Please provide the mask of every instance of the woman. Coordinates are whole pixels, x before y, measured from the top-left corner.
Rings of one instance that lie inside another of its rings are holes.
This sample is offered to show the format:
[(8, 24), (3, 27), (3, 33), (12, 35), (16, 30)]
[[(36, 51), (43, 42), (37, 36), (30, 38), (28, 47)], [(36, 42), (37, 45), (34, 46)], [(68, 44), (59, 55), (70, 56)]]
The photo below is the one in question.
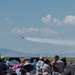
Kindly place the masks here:
[(47, 58), (44, 62), (43, 69), (42, 68), (43, 74), (43, 75), (46, 74), (51, 75), (52, 71), (52, 67), (49, 60)]

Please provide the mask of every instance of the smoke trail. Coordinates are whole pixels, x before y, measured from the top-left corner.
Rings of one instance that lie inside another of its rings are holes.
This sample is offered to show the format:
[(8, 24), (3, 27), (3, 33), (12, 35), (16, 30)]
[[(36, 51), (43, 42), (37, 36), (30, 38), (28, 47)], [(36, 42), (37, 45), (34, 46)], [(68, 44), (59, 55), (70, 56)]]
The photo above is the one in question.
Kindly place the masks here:
[(71, 46), (75, 46), (75, 41), (64, 40), (52, 39), (40, 38), (35, 38), (25, 37), (24, 39), (28, 40), (28, 41), (40, 43), (45, 43), (54, 45), (58, 45)]

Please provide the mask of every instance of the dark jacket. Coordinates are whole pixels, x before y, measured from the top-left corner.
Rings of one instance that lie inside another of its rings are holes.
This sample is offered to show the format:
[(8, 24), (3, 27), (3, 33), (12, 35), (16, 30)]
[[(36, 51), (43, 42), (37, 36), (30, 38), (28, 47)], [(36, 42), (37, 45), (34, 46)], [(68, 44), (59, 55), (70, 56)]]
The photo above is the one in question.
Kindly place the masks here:
[(2, 62), (0, 62), (0, 75), (2, 74), (6, 74), (7, 67), (6, 64), (5, 64)]

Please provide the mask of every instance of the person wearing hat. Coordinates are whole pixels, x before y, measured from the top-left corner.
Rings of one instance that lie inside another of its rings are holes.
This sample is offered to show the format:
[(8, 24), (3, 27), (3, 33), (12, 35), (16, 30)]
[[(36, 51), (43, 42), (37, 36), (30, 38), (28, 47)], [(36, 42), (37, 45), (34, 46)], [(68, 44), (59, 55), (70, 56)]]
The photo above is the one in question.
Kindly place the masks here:
[(0, 75), (6, 75), (7, 72), (6, 72), (8, 68), (6, 64), (5, 65), (0, 57)]
[(5, 65), (6, 63), (5, 56), (1, 56), (1, 60), (2, 60)]

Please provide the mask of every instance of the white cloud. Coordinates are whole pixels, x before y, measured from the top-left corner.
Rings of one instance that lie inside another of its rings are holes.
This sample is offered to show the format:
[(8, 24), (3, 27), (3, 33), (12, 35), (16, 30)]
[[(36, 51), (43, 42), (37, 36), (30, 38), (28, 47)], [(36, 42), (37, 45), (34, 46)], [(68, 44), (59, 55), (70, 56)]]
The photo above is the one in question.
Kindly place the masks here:
[(61, 21), (55, 18), (53, 19), (53, 23), (57, 25), (61, 25), (63, 23)]
[(60, 25), (75, 25), (75, 16), (71, 15), (69, 15), (63, 18), (65, 19), (61, 20), (56, 18), (54, 18), (49, 14), (50, 15), (46, 15), (46, 16), (42, 18), (42, 22), (46, 24), (50, 24), (51, 22), (51, 24)]
[(43, 29), (37, 28), (14, 28), (10, 31), (17, 34), (29, 34), (27, 33), (32, 34), (33, 33), (38, 34), (47, 35), (51, 35), (60, 34), (60, 33), (55, 31), (48, 28), (41, 28)]
[(66, 16), (63, 21), (64, 24), (75, 24), (75, 16), (69, 15), (70, 16)]
[(51, 22), (52, 19), (51, 14), (48, 15), (46, 15), (46, 16), (42, 18), (42, 22), (46, 24), (52, 23)]
[(59, 32), (52, 30), (48, 28), (46, 28), (38, 30), (41, 31), (39, 32), (46, 35), (50, 35), (55, 34), (53, 35), (57, 34), (61, 34)]
[(40, 43), (45, 43), (55, 45), (68, 46), (75, 46), (75, 41), (63, 40), (51, 39), (39, 38), (35, 38), (25, 37), (24, 39), (28, 40), (28, 41)]

